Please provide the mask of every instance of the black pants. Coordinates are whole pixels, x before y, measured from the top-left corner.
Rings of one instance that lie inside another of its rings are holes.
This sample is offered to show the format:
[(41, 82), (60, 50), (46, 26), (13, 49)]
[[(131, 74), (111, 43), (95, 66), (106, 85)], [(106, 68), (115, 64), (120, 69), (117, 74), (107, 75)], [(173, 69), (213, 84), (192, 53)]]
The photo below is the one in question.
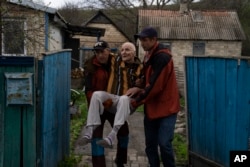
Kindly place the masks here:
[[(113, 126), (115, 114), (109, 113), (111, 112), (104, 111), (102, 115), (100, 115), (101, 119), (101, 125), (96, 128), (93, 133), (93, 136), (91, 144), (92, 150), (92, 161), (93, 167), (106, 167), (105, 157), (104, 152), (104, 148), (95, 143), (103, 138), (103, 130), (105, 121), (107, 120), (113, 128)], [(117, 144), (116, 163), (121, 164), (126, 164), (127, 162), (127, 155), (129, 136), (129, 130), (127, 122), (125, 122), (125, 123), (119, 130), (117, 136), (117, 140), (118, 140)]]

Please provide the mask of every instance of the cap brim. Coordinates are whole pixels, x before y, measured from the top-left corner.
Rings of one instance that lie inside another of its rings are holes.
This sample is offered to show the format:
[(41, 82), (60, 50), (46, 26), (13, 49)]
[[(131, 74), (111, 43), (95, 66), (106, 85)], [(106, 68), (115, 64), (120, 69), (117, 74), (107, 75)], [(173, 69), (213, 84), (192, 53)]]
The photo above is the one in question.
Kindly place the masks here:
[(97, 47), (93, 48), (93, 50), (104, 50), (106, 48), (102, 47)]
[(140, 33), (142, 34), (135, 34), (134, 37), (136, 39), (141, 38), (145, 38), (149, 36), (145, 34)]

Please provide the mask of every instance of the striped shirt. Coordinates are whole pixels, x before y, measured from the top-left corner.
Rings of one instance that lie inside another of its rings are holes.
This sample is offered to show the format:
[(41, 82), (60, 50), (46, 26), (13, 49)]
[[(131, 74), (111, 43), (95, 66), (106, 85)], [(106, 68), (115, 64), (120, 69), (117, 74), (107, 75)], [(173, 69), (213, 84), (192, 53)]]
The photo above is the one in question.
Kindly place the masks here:
[(141, 75), (142, 67), (143, 67), (141, 62), (140, 62), (139, 58), (135, 57), (135, 59), (134, 63), (125, 63), (120, 56), (118, 56), (111, 60), (111, 67), (109, 79), (108, 83), (107, 92), (117, 95), (121, 95), (125, 94), (128, 89), (135, 86), (135, 82)]

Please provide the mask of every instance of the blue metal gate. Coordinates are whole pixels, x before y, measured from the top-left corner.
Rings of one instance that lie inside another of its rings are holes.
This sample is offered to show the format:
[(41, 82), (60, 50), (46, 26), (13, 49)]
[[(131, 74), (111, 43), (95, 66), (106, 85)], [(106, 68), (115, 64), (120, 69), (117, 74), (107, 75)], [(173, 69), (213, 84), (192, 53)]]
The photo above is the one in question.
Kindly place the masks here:
[(222, 166), (229, 167), (229, 156), (231, 150), (249, 150), (250, 132), (250, 59), (244, 58), (245, 57), (237, 58), (203, 57), (189, 57), (185, 57), (186, 81), (187, 121), (188, 119), (189, 164), (195, 167), (201, 167)]

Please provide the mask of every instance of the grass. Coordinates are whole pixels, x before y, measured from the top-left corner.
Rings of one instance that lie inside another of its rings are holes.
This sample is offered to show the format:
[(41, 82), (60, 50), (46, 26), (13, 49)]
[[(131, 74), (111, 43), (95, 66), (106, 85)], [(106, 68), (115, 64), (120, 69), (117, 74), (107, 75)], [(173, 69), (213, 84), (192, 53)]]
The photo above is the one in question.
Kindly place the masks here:
[(185, 101), (184, 97), (181, 97), (180, 100), (180, 104), (181, 108), (184, 108), (185, 106)]
[[(186, 165), (188, 162), (188, 148), (186, 136), (179, 134), (175, 134), (173, 142), (173, 145), (177, 161), (176, 160), (177, 165), (182, 166), (182, 165)], [(180, 103), (181, 109), (184, 109), (185, 107), (185, 101), (184, 97), (181, 97), (180, 99)]]
[[(74, 167), (80, 162), (81, 158), (80, 156), (74, 154), (74, 144), (77, 139), (79, 136), (83, 126), (86, 121), (87, 113), (87, 103), (86, 98), (83, 92), (81, 91), (76, 91), (80, 93), (78, 94), (74, 94), (73, 92), (71, 98), (75, 99), (75, 105), (78, 105), (80, 109), (81, 110), (80, 115), (73, 117), (70, 122), (70, 156), (65, 158), (61, 163), (60, 161), (59, 167)], [(174, 140), (173, 141), (173, 145), (177, 161), (177, 165), (183, 165), (187, 164), (187, 147), (186, 138), (183, 136), (179, 134), (175, 134)], [(185, 101), (182, 97), (180, 100), (181, 105), (183, 106), (185, 105)], [(140, 106), (137, 110), (137, 112), (143, 112), (143, 106)]]
[(176, 157), (176, 161), (177, 165), (182, 166), (182, 165), (186, 165), (187, 163), (188, 158), (187, 153), (188, 149), (187, 151), (187, 147), (186, 138), (185, 137), (179, 134), (175, 134), (173, 142), (174, 152)]

